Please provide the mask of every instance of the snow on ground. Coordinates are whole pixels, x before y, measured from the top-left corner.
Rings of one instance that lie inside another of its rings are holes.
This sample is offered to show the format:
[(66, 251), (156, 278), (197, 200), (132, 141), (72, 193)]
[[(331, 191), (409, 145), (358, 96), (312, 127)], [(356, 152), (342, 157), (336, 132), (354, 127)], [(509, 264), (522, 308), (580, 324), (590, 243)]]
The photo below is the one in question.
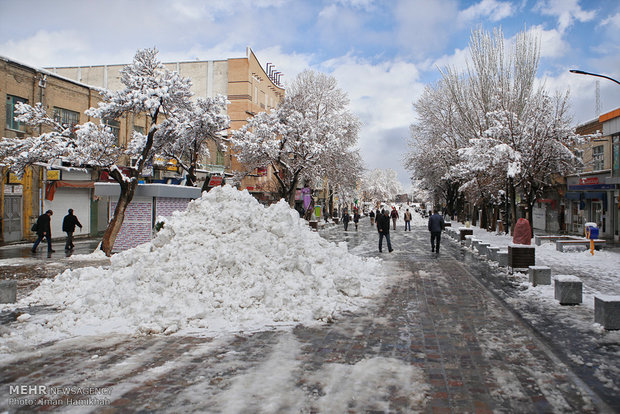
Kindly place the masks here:
[[(556, 250), (555, 243), (547, 242), (539, 246), (534, 245), (536, 250), (536, 265), (551, 267), (552, 275), (573, 274), (582, 280), (584, 288), (584, 293), (591, 294), (620, 295), (620, 252), (616, 249), (595, 251), (593, 256), (589, 250), (583, 251), (560, 252)], [(474, 238), (479, 239), (486, 243), (506, 249), (508, 245), (512, 243), (512, 237), (508, 235), (500, 235), (475, 227), (471, 227), (474, 231)]]
[(225, 331), (254, 330), (272, 325), (326, 321), (341, 311), (354, 309), (379, 291), (383, 281), (379, 259), (363, 259), (350, 254), (345, 243), (335, 244), (322, 239), (284, 201), (264, 208), (247, 192), (225, 186), (213, 190), (189, 204), (187, 210), (165, 220), (165, 226), (151, 242), (113, 256), (109, 268), (89, 267), (66, 271), (52, 279), (45, 280), (31, 295), (12, 306), (16, 308), (32, 305), (48, 305), (58, 310), (20, 317), (20, 322), (0, 337), (0, 352), (10, 352), (24, 344), (31, 345), (56, 338), (112, 332), (127, 333), (203, 333), (214, 334)]

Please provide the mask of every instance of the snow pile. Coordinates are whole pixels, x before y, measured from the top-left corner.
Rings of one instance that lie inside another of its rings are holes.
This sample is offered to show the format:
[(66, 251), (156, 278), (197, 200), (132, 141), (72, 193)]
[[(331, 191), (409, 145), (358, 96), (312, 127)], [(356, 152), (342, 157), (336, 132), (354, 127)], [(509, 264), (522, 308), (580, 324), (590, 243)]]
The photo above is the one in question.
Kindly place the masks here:
[(186, 212), (178, 212), (165, 221), (165, 226), (151, 242), (113, 256), (109, 269), (91, 267), (65, 271), (52, 280), (46, 280), (27, 298), (18, 305), (45, 304), (60, 307), (59, 312), (30, 318), (27, 326), (22, 326), (24, 336), (41, 337), (41, 326), (59, 336), (116, 332), (173, 333), (183, 329), (186, 333), (197, 330), (210, 332), (258, 329), (267, 325), (296, 322), (307, 323), (318, 320), (327, 320), (340, 311), (353, 309), (361, 304), (365, 297), (375, 294), (382, 283), (380, 261), (376, 259), (363, 259), (348, 253), (345, 242), (337, 245), (323, 239), (283, 201), (269, 207), (261, 206), (248, 192), (225, 186), (211, 191), (189, 204)]

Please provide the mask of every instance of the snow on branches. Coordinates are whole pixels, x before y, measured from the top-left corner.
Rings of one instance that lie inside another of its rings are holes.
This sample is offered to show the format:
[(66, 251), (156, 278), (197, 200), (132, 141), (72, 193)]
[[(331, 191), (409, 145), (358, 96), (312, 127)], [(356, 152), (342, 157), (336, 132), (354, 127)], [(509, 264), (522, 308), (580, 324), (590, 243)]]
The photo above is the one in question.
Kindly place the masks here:
[(358, 139), (359, 121), (347, 108), (349, 102), (346, 94), (337, 87), (335, 78), (327, 75), (307, 70), (301, 73), (289, 87), (284, 101), (278, 109), (261, 113), (248, 120), (248, 124), (233, 133), (231, 140), (237, 158), (250, 169), (272, 165), (282, 198), (292, 202), (298, 183), (305, 179), (327, 176), (347, 162), (348, 157)]

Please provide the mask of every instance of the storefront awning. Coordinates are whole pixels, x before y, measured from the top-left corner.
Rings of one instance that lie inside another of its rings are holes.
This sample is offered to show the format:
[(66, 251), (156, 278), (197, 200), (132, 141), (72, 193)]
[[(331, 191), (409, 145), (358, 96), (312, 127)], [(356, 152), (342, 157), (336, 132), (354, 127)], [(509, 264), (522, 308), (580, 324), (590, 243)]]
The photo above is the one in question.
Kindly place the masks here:
[(567, 192), (564, 197), (565, 199), (576, 200), (580, 200), (581, 198), (581, 193), (577, 192)]
[(605, 193), (601, 192), (584, 192), (585, 199), (601, 199), (601, 200), (605, 197)]

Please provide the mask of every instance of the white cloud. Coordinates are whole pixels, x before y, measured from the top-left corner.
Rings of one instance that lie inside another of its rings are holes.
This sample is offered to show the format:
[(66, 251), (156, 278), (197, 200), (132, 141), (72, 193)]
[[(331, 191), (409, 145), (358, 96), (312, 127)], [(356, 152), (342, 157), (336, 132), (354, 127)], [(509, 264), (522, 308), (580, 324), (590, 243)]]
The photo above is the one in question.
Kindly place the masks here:
[(512, 15), (515, 11), (513, 5), (509, 2), (505, 2), (494, 0), (483, 0), (478, 3), (471, 6), (466, 9), (459, 12), (459, 20), (466, 22), (473, 21), (482, 18), (488, 18), (491, 22), (496, 22)]
[(31, 36), (18, 40), (10, 40), (4, 43), (0, 44), (0, 54), (4, 55), (9, 58), (17, 60), (29, 65), (41, 67), (48, 65), (52, 62), (57, 62), (63, 59), (59, 56), (81, 55), (90, 51), (90, 46), (78, 33), (71, 30), (65, 30), (52, 32), (41, 30)]
[(570, 45), (564, 40), (561, 31), (554, 29), (546, 30), (541, 26), (533, 26), (528, 29), (528, 31), (538, 38), (540, 39), (540, 51), (541, 57), (545, 57), (554, 58), (564, 56), (570, 49)]
[(443, 49), (452, 35), (459, 29), (455, 24), (458, 14), (458, 5), (456, 1), (450, 0), (418, 0), (414, 1), (404, 0), (398, 0), (394, 10), (394, 17), (398, 23), (396, 39), (401, 46), (419, 59), (432, 52)]
[(589, 11), (583, 10), (579, 4), (579, 0), (540, 0), (533, 9), (544, 15), (555, 16), (558, 22), (558, 29), (560, 33), (564, 33), (566, 29), (570, 27), (575, 20), (582, 22), (587, 22), (593, 20), (596, 15), (596, 10)]
[(602, 27), (603, 26), (610, 26), (617, 29), (620, 29), (620, 13), (618, 13), (605, 19), (601, 22)]

